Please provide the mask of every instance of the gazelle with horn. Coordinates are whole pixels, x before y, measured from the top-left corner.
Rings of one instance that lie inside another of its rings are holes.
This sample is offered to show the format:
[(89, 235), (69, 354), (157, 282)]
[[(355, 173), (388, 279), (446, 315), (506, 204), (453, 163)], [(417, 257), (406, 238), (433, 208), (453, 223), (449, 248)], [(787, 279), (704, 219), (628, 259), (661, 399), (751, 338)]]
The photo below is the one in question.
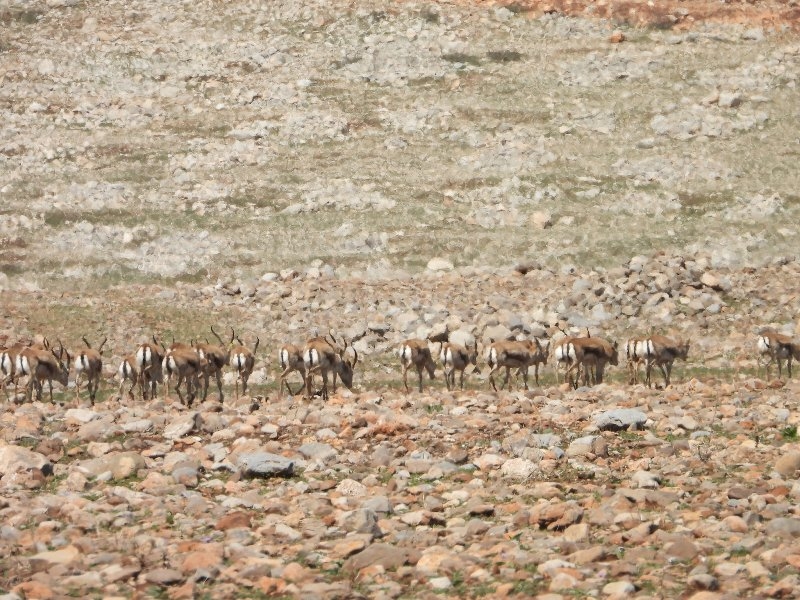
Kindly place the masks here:
[(223, 402), (224, 398), (222, 387), (222, 370), (229, 363), (230, 357), (230, 351), (233, 345), (235, 337), (235, 330), (231, 329), (231, 339), (226, 343), (211, 326), (211, 333), (219, 340), (219, 345), (204, 343), (196, 343), (194, 346), (199, 356), (204, 362), (203, 373), (202, 371), (203, 383), (201, 399), (205, 401), (208, 391), (210, 377), (213, 375), (216, 380), (218, 391), (219, 403)]
[(255, 357), (260, 341), (258, 336), (252, 350), (246, 347), (244, 343), (237, 337), (238, 346), (233, 346), (230, 350), (230, 365), (236, 372), (236, 379), (235, 390), (237, 402), (239, 398), (239, 383), (241, 380), (242, 386), (242, 394), (247, 394), (247, 386), (249, 378), (253, 371), (255, 364)]
[(74, 360), (75, 372), (76, 402), (79, 399), (81, 378), (85, 376), (87, 380), (87, 387), (91, 404), (94, 404), (102, 373), (102, 349), (107, 340), (106, 336), (97, 348), (93, 350), (85, 335), (81, 337), (86, 347), (77, 352)]
[(37, 393), (37, 400), (41, 400), (43, 384), (47, 380), (49, 387), (50, 401), (53, 402), (53, 379), (66, 388), (68, 384), (71, 356), (59, 340), (59, 350), (51, 349), (47, 350), (43, 346), (35, 345), (25, 348), (16, 356), (15, 367), (18, 376), (25, 376), (29, 378), (26, 387), (26, 400), (30, 401), (35, 388)]
[[(322, 396), (323, 400), (328, 400), (328, 374), (333, 373), (333, 392), (336, 393), (336, 381), (337, 375), (348, 389), (352, 389), (354, 369), (358, 361), (358, 352), (344, 340), (344, 345), (340, 346), (331, 333), (330, 339), (317, 337), (308, 341), (303, 350), (303, 359), (306, 372), (306, 390), (307, 398), (311, 399), (313, 375), (319, 373), (323, 379)], [(352, 360), (345, 355), (349, 346), (354, 351)]]

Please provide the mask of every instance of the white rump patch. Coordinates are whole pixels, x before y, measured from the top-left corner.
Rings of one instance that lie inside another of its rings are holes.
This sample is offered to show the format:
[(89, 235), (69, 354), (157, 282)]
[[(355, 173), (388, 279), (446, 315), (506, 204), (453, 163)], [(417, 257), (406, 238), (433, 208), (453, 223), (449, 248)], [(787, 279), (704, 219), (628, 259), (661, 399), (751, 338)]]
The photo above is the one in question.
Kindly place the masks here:
[(117, 372), (118, 376), (121, 380), (132, 379), (134, 378), (131, 366), (127, 360), (123, 360), (120, 365)]
[(412, 351), (411, 347), (407, 345), (403, 345), (400, 350), (400, 357), (403, 363), (410, 363), (412, 355)]
[(31, 374), (29, 361), (27, 356), (21, 354), (16, 357), (16, 370), (19, 374), (24, 375), (29, 375)]
[(320, 362), (319, 353), (316, 349), (312, 348), (305, 351), (303, 355), (303, 360), (307, 367), (312, 367)]
[(492, 347), (489, 351), (487, 359), (487, 363), (488, 363), (490, 367), (495, 367), (498, 363), (497, 349)]
[(289, 353), (287, 349), (283, 348), (279, 352), (279, 358), (281, 367), (285, 370), (289, 364)]
[(14, 366), (8, 353), (2, 353), (0, 356), (0, 371), (7, 376), (11, 376)]
[(75, 362), (75, 368), (77, 372), (84, 371), (88, 371), (90, 367), (88, 359), (85, 354), (80, 354), (77, 358)]
[(145, 346), (140, 346), (137, 350), (136, 355), (136, 359), (137, 367), (141, 369), (152, 363), (152, 351), (149, 347)]

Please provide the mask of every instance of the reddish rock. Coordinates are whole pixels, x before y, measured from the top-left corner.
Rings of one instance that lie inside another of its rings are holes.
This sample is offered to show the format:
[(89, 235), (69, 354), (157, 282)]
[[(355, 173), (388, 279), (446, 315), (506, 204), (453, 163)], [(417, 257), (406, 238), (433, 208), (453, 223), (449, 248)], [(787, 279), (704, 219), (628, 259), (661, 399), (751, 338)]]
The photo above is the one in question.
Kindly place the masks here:
[(218, 520), (214, 527), (216, 530), (225, 531), (229, 529), (242, 528), (251, 528), (251, 517), (249, 514), (239, 511), (235, 511), (225, 515)]

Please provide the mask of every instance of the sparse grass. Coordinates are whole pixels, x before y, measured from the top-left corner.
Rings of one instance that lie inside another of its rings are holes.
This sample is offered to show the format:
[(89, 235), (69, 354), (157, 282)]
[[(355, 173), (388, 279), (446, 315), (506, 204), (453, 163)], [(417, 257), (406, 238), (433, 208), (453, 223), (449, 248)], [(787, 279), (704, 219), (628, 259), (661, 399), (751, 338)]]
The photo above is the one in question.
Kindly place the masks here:
[(458, 52), (451, 53), (446, 53), (442, 55), (442, 59), (448, 62), (466, 64), (464, 65), (479, 66), (480, 64), (480, 58), (474, 55)]
[(491, 51), (487, 52), (487, 58), (493, 62), (503, 63), (516, 62), (523, 60), (524, 56), (522, 53), (511, 50), (500, 50), (498, 51)]
[(34, 9), (18, 9), (4, 9), (0, 11), (0, 21), (5, 27), (16, 22), (25, 25), (33, 25), (38, 23), (43, 18), (45, 13), (43, 11)]
[(797, 426), (792, 425), (786, 427), (781, 430), (781, 437), (784, 441), (789, 442), (794, 442), (798, 441), (798, 433)]

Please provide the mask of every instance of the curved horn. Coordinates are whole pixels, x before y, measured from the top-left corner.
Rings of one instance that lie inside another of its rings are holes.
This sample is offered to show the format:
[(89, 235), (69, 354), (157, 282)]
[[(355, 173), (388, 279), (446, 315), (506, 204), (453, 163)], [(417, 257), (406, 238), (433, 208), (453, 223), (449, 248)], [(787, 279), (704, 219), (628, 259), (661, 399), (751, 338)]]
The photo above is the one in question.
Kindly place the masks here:
[(85, 343), (86, 347), (91, 349), (91, 345), (87, 340), (85, 335), (83, 335), (81, 339)]
[(220, 344), (224, 346), (226, 344), (225, 343), (213, 328), (213, 324), (210, 329), (212, 333), (217, 339), (220, 343)]
[(98, 353), (101, 353), (103, 348), (103, 347), (107, 341), (107, 336), (106, 336), (98, 347), (97, 349)]
[(329, 337), (331, 342), (333, 346), (338, 346), (338, 342), (334, 336), (333, 333), (333, 328), (332, 330), (331, 328), (326, 337)]
[(352, 365), (351, 365), (353, 369), (355, 367), (358, 361), (358, 354), (356, 350), (353, 346), (351, 346), (349, 347), (353, 350), (354, 358)]
[(229, 344), (230, 345), (232, 345), (236, 336), (235, 330), (231, 325), (231, 338)]
[(257, 337), (252, 353), (255, 355), (256, 352), (258, 348), (260, 341), (261, 340)]

